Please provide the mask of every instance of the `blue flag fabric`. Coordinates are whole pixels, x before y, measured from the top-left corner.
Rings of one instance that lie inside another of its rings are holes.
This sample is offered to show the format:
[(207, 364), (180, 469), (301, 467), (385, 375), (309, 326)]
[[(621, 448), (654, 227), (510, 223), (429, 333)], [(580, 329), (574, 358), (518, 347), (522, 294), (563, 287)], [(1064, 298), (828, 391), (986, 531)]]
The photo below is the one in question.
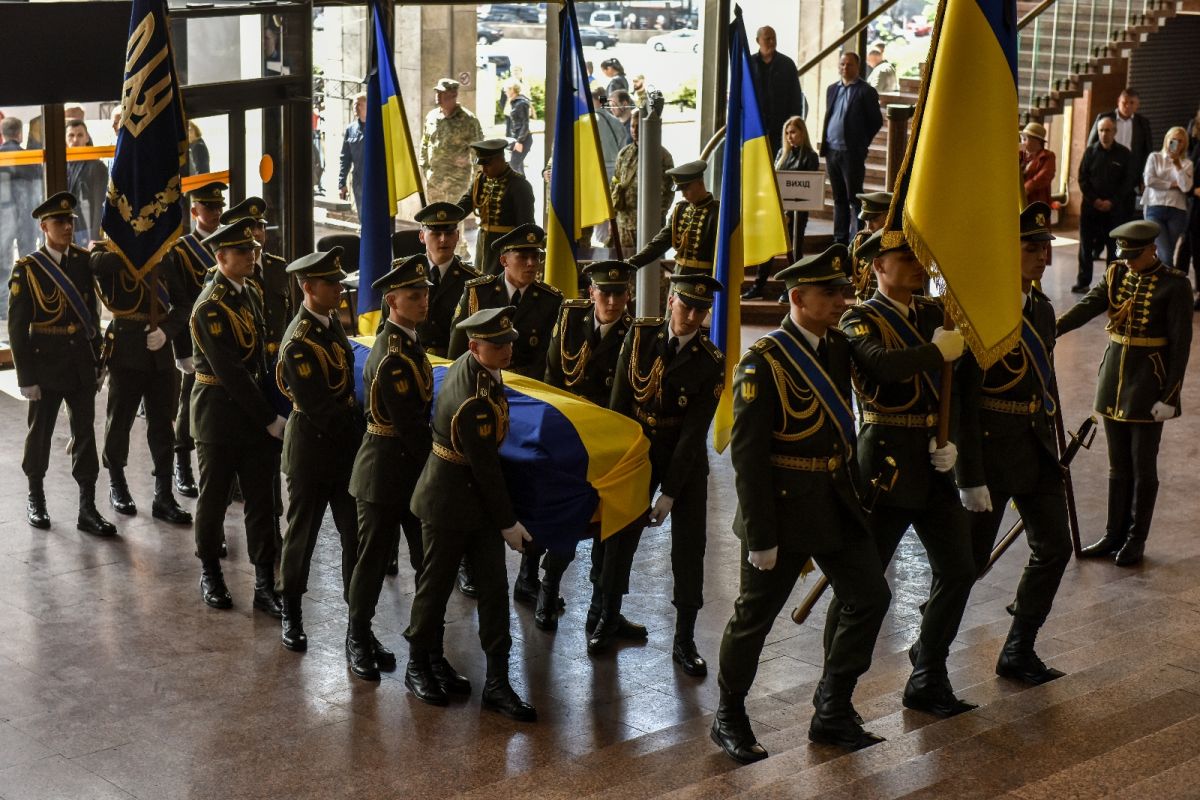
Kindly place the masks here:
[(166, 0), (133, 0), (121, 101), (121, 117), (102, 219), (102, 229), (109, 241), (109, 251), (118, 254), (138, 279), (143, 281), (181, 233), (183, 220), (180, 170), (186, 164), (187, 142), (183, 105), (169, 37)]

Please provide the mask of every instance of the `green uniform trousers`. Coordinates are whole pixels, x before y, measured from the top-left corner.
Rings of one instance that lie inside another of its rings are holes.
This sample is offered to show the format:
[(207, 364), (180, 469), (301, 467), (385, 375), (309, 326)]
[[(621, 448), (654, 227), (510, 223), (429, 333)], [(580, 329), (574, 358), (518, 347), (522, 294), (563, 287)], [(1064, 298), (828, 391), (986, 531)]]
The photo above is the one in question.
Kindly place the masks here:
[(195, 379), (194, 373), (188, 373), (183, 375), (179, 385), (179, 396), (174, 429), (174, 451), (190, 452), (195, 449), (195, 443), (191, 435), (190, 420), (190, 401)]
[(358, 517), (355, 499), (349, 493), (349, 473), (339, 480), (322, 480), (303, 475), (287, 475), (287, 488), (289, 500), (287, 511), (287, 529), (284, 535), (277, 590), (283, 596), (300, 596), (306, 592), (312, 557), (327, 506), (330, 510), (340, 538), (343, 597), (348, 598), (352, 573), (358, 557)]
[(423, 564), (423, 546), (421, 522), (404, 503), (374, 503), (358, 499), (357, 504), (358, 534), (358, 547), (348, 591), (349, 617), (351, 621), (369, 625), (373, 619), (389, 561), (396, 552), (401, 529), (407, 541), (410, 561), (418, 586)]
[(147, 440), (155, 475), (160, 477), (172, 474), (172, 450), (174, 438), (172, 427), (172, 413), (175, 400), (174, 370), (139, 370), (116, 367), (110, 369), (103, 460), (105, 468), (123, 469), (128, 463), (131, 429), (140, 405), (144, 404), (147, 430)]
[(197, 500), (194, 527), (197, 556), (203, 561), (218, 561), (222, 543), (225, 539), (224, 523), (235, 476), (239, 483), (243, 495), (247, 550), (250, 562), (256, 564), (272, 564), (275, 558), (274, 509), (271, 470), (278, 466), (278, 445), (271, 441), (258, 440), (244, 444), (197, 443), (197, 457), (199, 469), (199, 496)]
[(21, 468), (28, 478), (43, 479), (47, 471), (54, 428), (62, 405), (66, 403), (69, 426), (73, 442), (71, 451), (72, 475), (80, 486), (94, 486), (99, 470), (94, 428), (96, 390), (88, 386), (69, 393), (64, 393), (43, 389), (41, 399), (28, 403), (28, 428)]

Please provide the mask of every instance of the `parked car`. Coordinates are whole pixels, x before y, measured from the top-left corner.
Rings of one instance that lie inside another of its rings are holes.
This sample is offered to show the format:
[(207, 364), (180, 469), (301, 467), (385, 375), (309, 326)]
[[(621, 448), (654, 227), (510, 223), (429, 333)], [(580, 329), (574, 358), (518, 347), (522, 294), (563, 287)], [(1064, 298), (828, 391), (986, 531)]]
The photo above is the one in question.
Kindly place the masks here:
[(484, 70), (492, 68), (496, 76), (500, 78), (504, 78), (511, 74), (512, 67), (510, 57), (506, 55), (485, 55), (480, 52), (477, 56), (477, 69)]
[(610, 10), (598, 10), (591, 13), (588, 24), (595, 28), (602, 28), (609, 29), (622, 27), (623, 21), (622, 12)]
[(540, 21), (537, 6), (512, 3), (514, 4), (492, 4), (485, 10), (481, 7), (476, 14), (478, 18), (487, 22), (514, 23), (527, 23), (536, 24)]
[(701, 39), (698, 31), (691, 29), (680, 29), (669, 33), (655, 36), (648, 39), (646, 43), (658, 52), (686, 52), (699, 53), (701, 45)]
[(593, 46), (597, 49), (601, 50), (618, 45), (618, 38), (615, 33), (587, 26), (581, 26), (579, 30), (582, 45), (587, 46)]
[(481, 23), (477, 23), (477, 40), (478, 44), (488, 45), (493, 44), (504, 36), (503, 31), (493, 26)]

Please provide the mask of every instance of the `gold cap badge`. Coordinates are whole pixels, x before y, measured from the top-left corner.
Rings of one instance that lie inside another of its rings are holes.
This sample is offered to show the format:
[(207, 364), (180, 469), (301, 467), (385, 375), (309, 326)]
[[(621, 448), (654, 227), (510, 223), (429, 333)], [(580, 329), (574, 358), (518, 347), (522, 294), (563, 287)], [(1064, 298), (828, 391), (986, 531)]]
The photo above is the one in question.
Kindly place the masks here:
[(439, 210), (436, 215), (437, 219), (440, 221), (447, 219), (447, 213), (443, 210)]
[(608, 278), (615, 280), (620, 278), (620, 270), (616, 269), (611, 269), (608, 273)]
[(60, 207), (65, 210), (70, 209), (70, 203), (67, 199), (60, 200)]
[(537, 235), (531, 232), (527, 234), (527, 242), (532, 243), (537, 242)]
[(694, 292), (699, 295), (706, 295), (707, 287), (702, 284), (697, 284), (692, 287)]
[(499, 322), (501, 330), (506, 330), (511, 328), (511, 322), (508, 317), (501, 317)]
[(1035, 223), (1039, 226), (1047, 226), (1047, 221), (1045, 215), (1041, 213), (1035, 214)]

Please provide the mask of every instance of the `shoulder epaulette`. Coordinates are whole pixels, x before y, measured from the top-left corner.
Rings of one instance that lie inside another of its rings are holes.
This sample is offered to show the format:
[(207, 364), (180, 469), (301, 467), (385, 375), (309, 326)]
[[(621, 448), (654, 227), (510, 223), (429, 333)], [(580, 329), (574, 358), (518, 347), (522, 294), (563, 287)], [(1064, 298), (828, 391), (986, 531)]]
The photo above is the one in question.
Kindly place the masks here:
[(561, 297), (563, 293), (556, 287), (541, 281), (535, 281), (536, 286), (553, 294)]
[[(480, 370), (477, 375), (475, 391), (475, 397), (470, 399), (485, 398), (489, 396), (492, 380), (490, 375), (484, 370)], [(469, 398), (467, 402), (471, 402)]]
[(923, 295), (916, 295), (914, 294), (912, 298), (914, 306), (919, 305), (935, 306), (940, 308), (942, 305), (941, 299), (930, 297)]
[(590, 308), (592, 304), (592, 301), (584, 298), (580, 298), (576, 299), (567, 299), (563, 301), (562, 308), (565, 310), (569, 308)]
[[(75, 243), (73, 241), (69, 246), (69, 250), (87, 255), (89, 252)], [(102, 243), (97, 243), (97, 249), (101, 248)], [(105, 246), (103, 250), (108, 250)]]
[(389, 354), (398, 355), (402, 353), (403, 349), (403, 337), (399, 334), (389, 334), (388, 341), (388, 350)]
[(468, 280), (465, 284), (465, 286), (472, 287), (478, 287), (486, 284), (490, 282), (499, 275), (480, 275), (479, 277)]
[(1186, 278), (1186, 273), (1182, 271), (1172, 267), (1166, 267), (1166, 271), (1169, 276), (1173, 277), (1182, 278)]
[(753, 343), (743, 355), (743, 359), (752, 354), (759, 354), (764, 353), (778, 345), (773, 338), (764, 336)]
[(227, 288), (225, 285), (217, 283), (218, 284), (213, 284), (213, 288), (209, 294), (208, 300), (215, 302), (220, 302), (224, 297), (227, 292)]
[(656, 327), (662, 325), (665, 318), (661, 317), (639, 317), (634, 319), (633, 325), (639, 327)]
[(704, 334), (700, 334), (699, 338), (702, 345), (705, 349), (716, 361), (721, 362), (724, 360), (725, 356), (723, 352)]
[(296, 341), (301, 340), (305, 338), (312, 324), (310, 320), (306, 319), (301, 319), (291, 335), (291, 340)]
[(839, 336), (845, 339), (849, 338), (847, 334), (838, 327), (831, 327), (826, 330), (827, 335), (832, 334)]
[(473, 275), (481, 278), (483, 275), (474, 265), (460, 260), (458, 266), (468, 273), (469, 275)]

